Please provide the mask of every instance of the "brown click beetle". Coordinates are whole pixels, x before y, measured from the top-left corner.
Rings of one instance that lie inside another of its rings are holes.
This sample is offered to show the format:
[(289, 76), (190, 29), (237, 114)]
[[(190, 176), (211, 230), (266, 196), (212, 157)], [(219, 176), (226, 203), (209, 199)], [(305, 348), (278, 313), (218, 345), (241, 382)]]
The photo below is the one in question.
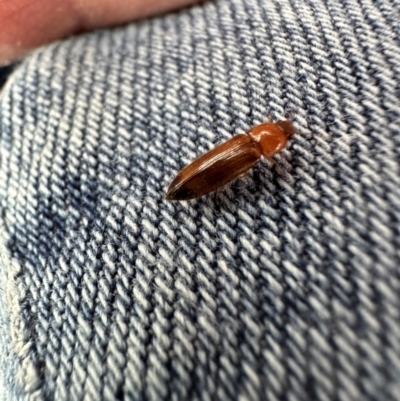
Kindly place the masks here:
[(296, 132), (291, 122), (287, 120), (282, 120), (274, 123), (265, 123), (254, 127), (244, 134), (237, 135), (199, 157), (180, 171), (172, 181), (165, 195), (166, 200), (187, 200), (200, 197), (215, 191), (245, 173), (258, 162), (261, 156), (268, 158), (283, 149), (286, 145), (289, 137)]

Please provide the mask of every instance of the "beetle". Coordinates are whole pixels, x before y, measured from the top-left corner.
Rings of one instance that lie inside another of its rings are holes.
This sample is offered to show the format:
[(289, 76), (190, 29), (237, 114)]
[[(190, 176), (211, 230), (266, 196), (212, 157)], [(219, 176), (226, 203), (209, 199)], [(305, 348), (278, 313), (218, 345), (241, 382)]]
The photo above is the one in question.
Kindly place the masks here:
[(237, 135), (204, 154), (182, 169), (172, 181), (169, 186), (165, 196), (166, 200), (187, 200), (201, 197), (215, 191), (245, 173), (259, 161), (262, 155), (268, 159), (286, 146), (289, 137), (297, 131), (289, 120), (281, 120), (274, 123), (270, 122), (261, 124), (254, 127), (245, 133)]

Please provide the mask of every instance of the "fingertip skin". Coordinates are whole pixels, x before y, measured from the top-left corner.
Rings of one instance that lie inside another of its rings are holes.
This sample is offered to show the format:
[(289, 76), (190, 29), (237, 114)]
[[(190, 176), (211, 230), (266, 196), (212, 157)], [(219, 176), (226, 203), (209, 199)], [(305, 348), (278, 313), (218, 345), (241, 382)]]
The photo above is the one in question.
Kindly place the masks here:
[(68, 36), (82, 31), (124, 23), (164, 12), (195, 3), (195, 0), (77, 0), (0, 0), (0, 65), (4, 65), (23, 56), (30, 50), (36, 47)]
[(0, 0), (0, 64), (5, 64), (23, 56), (32, 48), (65, 36), (78, 30), (81, 22), (77, 17), (76, 11), (71, 5), (71, 0)]
[(221, 144), (198, 158), (179, 172), (170, 185), (165, 196), (166, 200), (187, 200), (197, 198), (207, 194), (227, 184), (250, 169), (259, 159), (261, 155), (259, 148), (252, 138), (245, 134), (240, 134)]

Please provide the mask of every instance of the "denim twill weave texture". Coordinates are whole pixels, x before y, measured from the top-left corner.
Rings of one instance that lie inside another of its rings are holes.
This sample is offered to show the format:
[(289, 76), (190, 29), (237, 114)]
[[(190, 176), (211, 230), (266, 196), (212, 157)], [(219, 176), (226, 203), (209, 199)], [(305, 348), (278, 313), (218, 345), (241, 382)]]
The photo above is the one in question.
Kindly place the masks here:
[[(308, 400), (400, 400), (400, 3), (396, 0), (217, 0), (171, 15), (117, 29), (80, 36), (39, 50), (18, 66), (0, 95), (1, 195), (1, 348), (10, 350), (0, 356), (6, 400), (204, 400)], [(162, 199), (167, 185), (180, 168), (211, 147), (269, 118), (282, 119), (289, 114), (299, 132), (272, 165), (264, 160), (248, 174), (217, 194), (189, 202), (168, 203)]]

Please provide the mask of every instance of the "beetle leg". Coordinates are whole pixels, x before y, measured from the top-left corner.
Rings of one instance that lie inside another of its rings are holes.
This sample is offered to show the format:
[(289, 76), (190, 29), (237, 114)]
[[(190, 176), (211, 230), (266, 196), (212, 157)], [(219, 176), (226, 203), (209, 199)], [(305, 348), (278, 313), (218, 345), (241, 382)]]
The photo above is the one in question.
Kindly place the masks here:
[(264, 158), (268, 160), (268, 161), (274, 165), (276, 165), (276, 162), (274, 158), (270, 156), (264, 156)]

